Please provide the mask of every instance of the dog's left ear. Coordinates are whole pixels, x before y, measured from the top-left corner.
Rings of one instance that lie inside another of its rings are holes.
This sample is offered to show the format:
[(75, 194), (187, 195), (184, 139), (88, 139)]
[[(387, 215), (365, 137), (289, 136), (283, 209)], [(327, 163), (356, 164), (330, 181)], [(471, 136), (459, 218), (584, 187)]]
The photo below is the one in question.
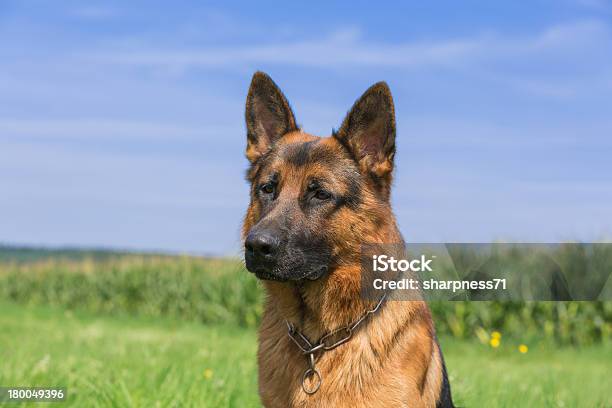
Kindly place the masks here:
[(384, 82), (379, 82), (372, 86), (357, 100), (344, 120), (339, 130), (333, 134), (341, 143), (348, 147), (359, 164), (362, 173), (367, 174), (373, 178), (377, 186), (388, 198), (394, 164), (396, 126), (393, 99), (388, 85)]

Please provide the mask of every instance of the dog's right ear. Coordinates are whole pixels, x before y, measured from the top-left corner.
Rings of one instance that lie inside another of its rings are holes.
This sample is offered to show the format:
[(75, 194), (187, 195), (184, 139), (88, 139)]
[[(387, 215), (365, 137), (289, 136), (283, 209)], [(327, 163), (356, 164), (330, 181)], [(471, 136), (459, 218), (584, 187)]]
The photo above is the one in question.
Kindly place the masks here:
[(253, 76), (249, 90), (246, 103), (247, 146), (246, 155), (249, 161), (253, 163), (270, 149), (273, 144), (285, 134), (298, 129), (292, 110), (283, 93), (268, 75), (258, 71)]

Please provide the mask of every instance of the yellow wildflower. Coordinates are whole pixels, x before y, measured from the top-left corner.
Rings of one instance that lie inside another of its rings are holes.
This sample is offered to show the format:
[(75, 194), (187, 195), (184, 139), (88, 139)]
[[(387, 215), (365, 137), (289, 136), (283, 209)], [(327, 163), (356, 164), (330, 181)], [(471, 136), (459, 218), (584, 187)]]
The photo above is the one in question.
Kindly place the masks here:
[(494, 331), (491, 333), (491, 337), (492, 339), (496, 339), (500, 340), (502, 336), (500, 332), (496, 331)]
[(210, 369), (208, 368), (204, 370), (203, 374), (204, 378), (208, 380), (212, 378), (213, 374), (213, 371)]
[(519, 352), (523, 354), (527, 353), (528, 351), (528, 346), (524, 344), (520, 344), (518, 348)]
[(500, 339), (498, 338), (492, 338), (489, 343), (490, 343), (491, 347), (495, 348), (499, 347), (500, 343)]

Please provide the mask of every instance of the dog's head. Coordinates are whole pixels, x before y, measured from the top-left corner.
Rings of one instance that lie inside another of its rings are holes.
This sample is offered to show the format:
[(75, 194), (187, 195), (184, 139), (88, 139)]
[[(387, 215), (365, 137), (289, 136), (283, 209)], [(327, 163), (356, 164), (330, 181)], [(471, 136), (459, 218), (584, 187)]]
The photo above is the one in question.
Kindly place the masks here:
[(395, 148), (395, 123), (393, 102), (388, 86), (381, 82), (372, 86), (357, 100), (337, 131), (331, 137), (321, 138), (306, 134), (298, 128), (294, 115), (286, 98), (270, 77), (258, 71), (253, 77), (246, 101), (247, 148), (246, 155), (251, 164), (246, 177), (251, 184), (251, 199), (243, 227), (246, 268), (262, 279), (285, 281), (315, 280), (339, 264), (349, 251), (360, 245), (366, 230), (382, 222), (381, 209), (388, 210)]

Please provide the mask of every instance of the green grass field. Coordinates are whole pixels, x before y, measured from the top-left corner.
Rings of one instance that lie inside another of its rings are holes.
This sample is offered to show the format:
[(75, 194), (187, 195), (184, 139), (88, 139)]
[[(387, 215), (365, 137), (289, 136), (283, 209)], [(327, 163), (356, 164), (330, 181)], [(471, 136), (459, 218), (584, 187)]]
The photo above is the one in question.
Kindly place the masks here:
[[(28, 307), (0, 301), (0, 386), (63, 386), (68, 388), (68, 401), (52, 406), (183, 407), (251, 407), (259, 405), (256, 389), (256, 336), (252, 329), (206, 325), (158, 318), (101, 316), (45, 307)], [(519, 353), (514, 342), (503, 337), (501, 347), (494, 349), (476, 342), (442, 338), (456, 405), (467, 407), (612, 407), (609, 372), (612, 349), (609, 344), (593, 346), (581, 349), (559, 348), (532, 345), (526, 354)]]

